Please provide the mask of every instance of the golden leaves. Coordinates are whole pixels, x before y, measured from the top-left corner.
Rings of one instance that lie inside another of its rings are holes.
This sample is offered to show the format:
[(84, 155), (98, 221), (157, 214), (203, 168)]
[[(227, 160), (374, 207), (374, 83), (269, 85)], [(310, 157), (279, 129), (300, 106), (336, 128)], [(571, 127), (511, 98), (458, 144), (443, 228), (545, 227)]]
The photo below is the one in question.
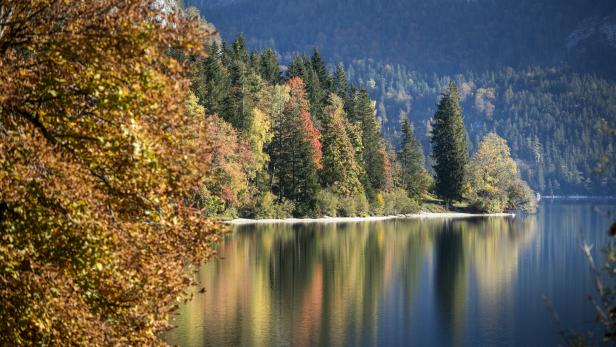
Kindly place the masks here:
[(4, 43), (0, 63), (0, 82), (0, 206), (0, 257), (5, 265), (0, 271), (0, 317), (0, 344), (18, 345), (36, 342), (45, 344), (130, 345), (157, 344), (156, 332), (165, 328), (173, 298), (181, 296), (187, 280), (182, 268), (186, 260), (202, 261), (214, 254), (211, 245), (219, 239), (224, 228), (204, 217), (190, 202), (208, 165), (199, 160), (206, 137), (205, 125), (186, 115), (182, 101), (188, 94), (181, 64), (165, 54), (168, 46), (194, 51), (202, 37), (197, 24), (176, 16), (174, 29), (150, 23), (155, 13), (144, 0), (63, 1), (27, 0), (18, 9), (20, 18), (29, 18), (26, 25), (13, 35), (0, 38)]

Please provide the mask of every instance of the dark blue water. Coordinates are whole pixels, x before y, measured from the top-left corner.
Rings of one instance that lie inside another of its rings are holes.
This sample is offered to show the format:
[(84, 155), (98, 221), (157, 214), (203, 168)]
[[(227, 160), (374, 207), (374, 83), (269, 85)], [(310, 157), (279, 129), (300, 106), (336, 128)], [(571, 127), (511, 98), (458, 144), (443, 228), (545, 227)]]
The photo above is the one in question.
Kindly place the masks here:
[(545, 303), (544, 296), (551, 302), (559, 318), (561, 327), (590, 331), (596, 326), (596, 316), (587, 298), (595, 293), (587, 262), (580, 249), (580, 239), (595, 245), (594, 254), (601, 258), (601, 249), (609, 240), (606, 232), (611, 222), (595, 211), (616, 209), (614, 202), (549, 201), (542, 203), (536, 216), (509, 218), (492, 218), (409, 220), (337, 224), (279, 225), (238, 227), (221, 246), (220, 254), (223, 258), (203, 266), (197, 274), (207, 291), (181, 307), (173, 323), (179, 327), (165, 335), (168, 342), (182, 346), (547, 346), (565, 345), (558, 333), (559, 326)]

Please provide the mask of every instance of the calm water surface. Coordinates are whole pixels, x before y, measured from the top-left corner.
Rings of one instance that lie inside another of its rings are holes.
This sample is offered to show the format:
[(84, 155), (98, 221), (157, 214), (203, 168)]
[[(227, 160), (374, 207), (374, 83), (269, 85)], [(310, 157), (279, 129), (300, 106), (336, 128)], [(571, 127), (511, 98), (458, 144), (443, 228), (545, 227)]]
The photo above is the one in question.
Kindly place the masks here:
[(549, 346), (562, 345), (556, 325), (543, 300), (543, 294), (552, 301), (563, 326), (589, 330), (596, 319), (586, 297), (594, 292), (587, 264), (579, 249), (578, 240), (583, 239), (600, 246), (606, 244), (609, 222), (594, 211), (594, 207), (615, 208), (614, 202), (543, 202), (536, 216), (509, 218), (480, 218), (449, 220), (397, 220), (365, 223), (251, 226), (238, 227), (220, 246), (220, 259), (201, 267), (196, 275), (207, 290), (179, 309), (173, 323), (179, 327), (166, 334), (167, 342), (182, 346)]

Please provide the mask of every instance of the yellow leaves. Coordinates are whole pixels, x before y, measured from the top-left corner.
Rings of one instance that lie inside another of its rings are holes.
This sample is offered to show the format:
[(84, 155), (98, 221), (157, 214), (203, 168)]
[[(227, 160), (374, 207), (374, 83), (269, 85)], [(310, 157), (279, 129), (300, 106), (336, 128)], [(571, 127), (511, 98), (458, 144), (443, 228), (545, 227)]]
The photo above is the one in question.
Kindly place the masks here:
[(490, 133), (484, 137), (477, 150), (468, 165), (467, 172), (468, 188), (467, 197), (480, 208), (487, 212), (500, 212), (509, 205), (512, 205), (509, 194), (511, 187), (516, 185), (521, 179), (517, 170), (517, 166), (515, 162), (510, 156), (510, 151), (506, 141), (494, 133)]
[[(11, 51), (1, 57), (0, 74), (12, 77), (0, 80), (0, 127), (4, 130), (0, 148), (0, 202), (10, 201), (11, 213), (0, 221), (0, 258), (15, 265), (11, 273), (0, 273), (0, 283), (11, 283), (12, 288), (0, 304), (0, 315), (10, 324), (18, 323), (24, 333), (0, 334), (0, 345), (29, 344), (44, 341), (53, 344), (88, 342), (93, 345), (144, 345), (156, 343), (156, 332), (165, 327), (169, 299), (180, 295), (184, 288), (182, 262), (186, 256), (199, 262), (212, 255), (211, 243), (222, 232), (219, 226), (204, 218), (199, 210), (186, 205), (208, 163), (195, 162), (206, 133), (201, 123), (188, 121), (180, 104), (187, 94), (180, 64), (168, 57), (162, 48), (176, 41), (177, 30), (172, 32), (149, 23), (149, 2), (140, 0), (63, 1), (57, 2), (25, 0), (26, 5), (41, 12), (24, 26), (33, 37), (28, 57)], [(200, 38), (186, 31), (179, 48), (199, 45)], [(111, 19), (93, 15), (111, 6), (121, 6)], [(23, 270), (20, 265), (23, 258), (31, 258), (36, 272)], [(55, 146), (42, 136), (44, 131), (58, 138)], [(40, 125), (24, 118), (23, 114), (37, 115)]]

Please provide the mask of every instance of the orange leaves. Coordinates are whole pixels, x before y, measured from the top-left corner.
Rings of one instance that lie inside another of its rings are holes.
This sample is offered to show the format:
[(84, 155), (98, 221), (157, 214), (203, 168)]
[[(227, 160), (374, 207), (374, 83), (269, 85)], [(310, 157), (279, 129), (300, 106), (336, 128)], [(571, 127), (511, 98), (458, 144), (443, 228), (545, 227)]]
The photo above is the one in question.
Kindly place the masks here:
[(0, 257), (10, 266), (0, 271), (0, 344), (12, 345), (39, 342), (46, 344), (84, 343), (88, 345), (133, 345), (158, 344), (156, 333), (165, 328), (173, 298), (181, 296), (188, 279), (182, 270), (185, 260), (202, 261), (213, 255), (212, 244), (221, 236), (222, 228), (208, 219), (190, 201), (200, 186), (210, 163), (202, 161), (207, 132), (203, 119), (188, 116), (184, 105), (188, 92), (183, 66), (167, 54), (169, 47), (197, 53), (204, 36), (200, 24), (179, 14), (165, 16), (167, 25), (153, 24), (152, 19), (159, 13), (145, 0), (104, 0), (98, 1), (26, 0), (0, 3), (13, 9), (12, 19), (26, 24), (8, 26), (0, 35), (0, 228)]
[(306, 140), (310, 145), (312, 149), (313, 154), (312, 159), (316, 168), (319, 170), (323, 169), (322, 162), (322, 146), (319, 139), (320, 135), (318, 129), (316, 129), (308, 112), (302, 112), (301, 114), (304, 127), (306, 135)]
[(306, 95), (304, 82), (298, 77), (294, 77), (286, 83), (290, 90), (291, 99), (290, 100), (293, 104), (290, 106), (294, 109), (298, 111), (301, 118), (306, 143), (311, 147), (312, 156), (312, 160), (316, 168), (319, 170), (323, 169), (322, 162), (322, 146), (319, 139), (320, 135), (319, 131), (315, 127), (309, 112), (310, 106)]

